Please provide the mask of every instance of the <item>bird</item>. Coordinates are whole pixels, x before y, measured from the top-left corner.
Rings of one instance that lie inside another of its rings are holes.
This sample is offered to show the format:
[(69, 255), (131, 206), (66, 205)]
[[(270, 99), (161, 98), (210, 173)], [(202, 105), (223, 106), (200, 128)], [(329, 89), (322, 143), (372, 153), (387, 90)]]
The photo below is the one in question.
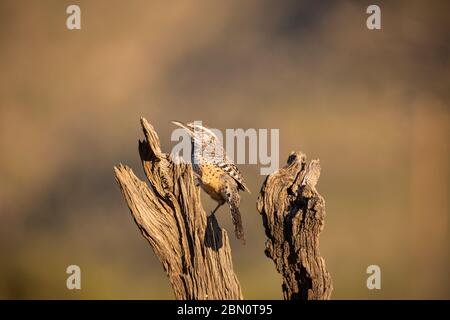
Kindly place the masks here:
[(178, 121), (171, 121), (173, 124), (186, 130), (191, 139), (191, 160), (194, 174), (200, 186), (213, 200), (217, 201), (217, 207), (211, 212), (212, 216), (225, 202), (229, 206), (234, 227), (235, 236), (245, 244), (245, 236), (239, 207), (240, 203), (240, 199), (239, 190), (251, 193), (244, 181), (242, 174), (234, 163), (227, 156), (221, 142), (215, 133), (209, 128), (196, 121), (184, 124)]

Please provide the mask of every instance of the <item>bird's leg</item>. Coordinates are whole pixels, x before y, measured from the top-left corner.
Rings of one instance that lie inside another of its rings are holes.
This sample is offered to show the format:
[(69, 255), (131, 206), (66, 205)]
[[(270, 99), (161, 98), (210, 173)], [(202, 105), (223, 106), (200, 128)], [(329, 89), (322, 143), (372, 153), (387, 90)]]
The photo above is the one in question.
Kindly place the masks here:
[(199, 187), (201, 182), (201, 178), (199, 174), (194, 171), (193, 174), (194, 172), (194, 183), (196, 187)]
[(211, 215), (214, 215), (217, 210), (224, 204), (223, 202), (219, 202), (215, 209), (211, 212)]

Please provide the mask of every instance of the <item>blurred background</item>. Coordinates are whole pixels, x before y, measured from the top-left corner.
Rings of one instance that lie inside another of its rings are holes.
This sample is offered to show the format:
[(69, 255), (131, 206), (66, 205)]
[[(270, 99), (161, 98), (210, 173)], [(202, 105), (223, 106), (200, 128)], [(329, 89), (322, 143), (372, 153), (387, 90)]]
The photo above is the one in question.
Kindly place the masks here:
[[(448, 1), (375, 1), (381, 7), (382, 31), (371, 31), (366, 28), (366, 9), (373, 1), (105, 1), (0, 1), (0, 299), (173, 299), (172, 291), (161, 266), (134, 223), (113, 176), (113, 166), (123, 162), (143, 178), (136, 142), (143, 137), (138, 118), (145, 116), (159, 133), (164, 151), (171, 151), (172, 120), (201, 120), (212, 128), (280, 128), (280, 165), (284, 165), (290, 151), (300, 150), (322, 162), (322, 174), (317, 188), (326, 200), (327, 215), (320, 248), (334, 282), (333, 299), (450, 299), (449, 261), (450, 163), (449, 136), (450, 58), (450, 5)], [(255, 202), (263, 180), (257, 165), (240, 166), (253, 194), (243, 196), (242, 209), (248, 242), (244, 247), (231, 235), (234, 265), (246, 299), (282, 299), (281, 280), (272, 262), (263, 254), (265, 237)], [(81, 5), (81, 30), (66, 30), (66, 7), (71, 4)], [(72, 264), (81, 266), (81, 290), (66, 289), (66, 267)], [(366, 268), (373, 264), (381, 266), (381, 290), (366, 289)], [(223, 227), (232, 231), (230, 215), (224, 207), (217, 215)], [(205, 210), (211, 210), (216, 204), (203, 196)]]

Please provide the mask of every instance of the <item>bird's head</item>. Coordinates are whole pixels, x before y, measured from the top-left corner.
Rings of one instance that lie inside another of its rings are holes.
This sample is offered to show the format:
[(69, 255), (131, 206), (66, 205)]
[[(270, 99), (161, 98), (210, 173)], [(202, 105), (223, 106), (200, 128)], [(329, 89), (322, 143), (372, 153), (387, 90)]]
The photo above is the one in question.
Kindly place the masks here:
[(207, 127), (203, 126), (201, 121), (196, 121), (185, 124), (181, 122), (177, 121), (170, 121), (174, 124), (186, 130), (191, 137), (191, 138), (195, 139), (199, 139), (201, 141), (205, 141), (214, 142), (218, 141), (218, 137), (217, 136), (212, 130)]

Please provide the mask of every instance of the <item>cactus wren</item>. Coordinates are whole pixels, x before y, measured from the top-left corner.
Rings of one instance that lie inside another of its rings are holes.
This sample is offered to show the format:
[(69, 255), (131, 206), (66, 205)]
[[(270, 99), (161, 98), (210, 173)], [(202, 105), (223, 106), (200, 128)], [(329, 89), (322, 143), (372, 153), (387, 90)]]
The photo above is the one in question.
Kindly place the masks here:
[(245, 244), (245, 239), (239, 207), (240, 201), (239, 190), (250, 192), (243, 180), (242, 175), (236, 166), (227, 156), (222, 146), (221, 142), (212, 130), (196, 122), (186, 124), (176, 121), (172, 121), (172, 123), (186, 130), (190, 136), (192, 145), (191, 158), (194, 173), (202, 189), (213, 199), (219, 203), (211, 213), (215, 214), (219, 207), (226, 203), (229, 205), (235, 230), (235, 236)]

